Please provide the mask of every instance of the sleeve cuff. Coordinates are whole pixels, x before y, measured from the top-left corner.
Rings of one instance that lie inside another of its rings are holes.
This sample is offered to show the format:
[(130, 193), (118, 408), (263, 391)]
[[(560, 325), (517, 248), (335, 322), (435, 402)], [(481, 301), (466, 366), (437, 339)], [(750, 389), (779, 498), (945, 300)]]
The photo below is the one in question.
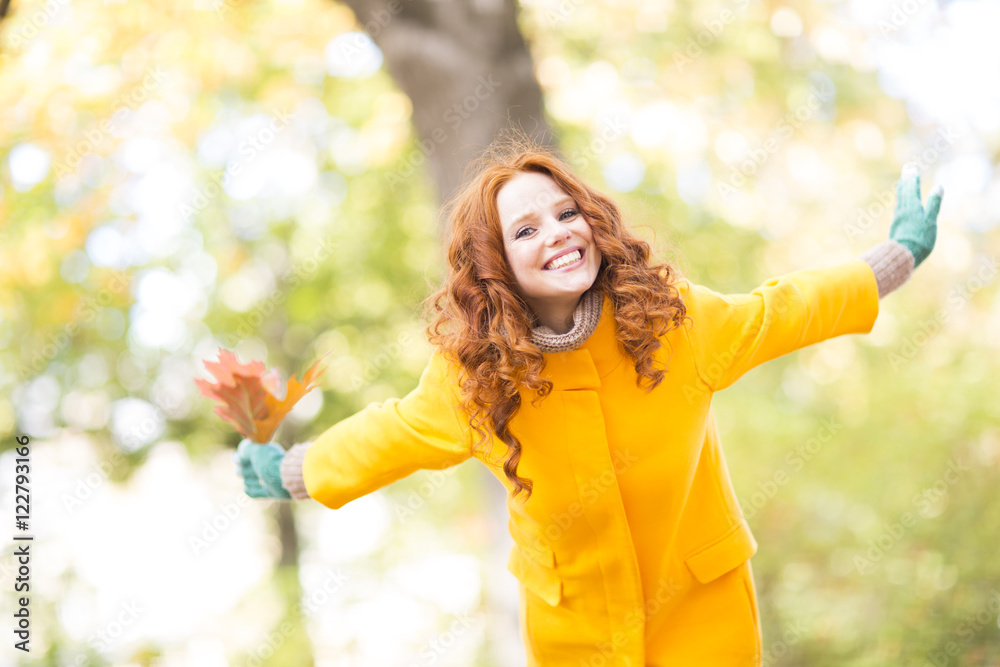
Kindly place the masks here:
[(893, 240), (889, 240), (874, 246), (858, 258), (867, 262), (871, 267), (875, 275), (878, 286), (878, 294), (880, 299), (896, 289), (908, 280), (914, 269), (915, 261), (911, 252), (903, 245)]
[(282, 484), (294, 500), (302, 500), (310, 498), (305, 486), (303, 475), (303, 465), (305, 454), (311, 442), (306, 442), (292, 447), (286, 452), (281, 464), (280, 472)]

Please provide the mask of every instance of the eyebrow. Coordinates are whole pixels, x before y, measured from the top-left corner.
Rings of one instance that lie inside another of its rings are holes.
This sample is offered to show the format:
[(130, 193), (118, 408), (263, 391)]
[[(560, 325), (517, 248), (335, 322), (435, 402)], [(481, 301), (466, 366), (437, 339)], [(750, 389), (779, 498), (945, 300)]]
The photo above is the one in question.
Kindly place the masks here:
[[(537, 211), (532, 210), (524, 213), (517, 217), (509, 227), (508, 231), (512, 232), (517, 230), (518, 226), (524, 221), (534, 217), (537, 215)], [(575, 205), (575, 201), (570, 195), (566, 195), (553, 202), (553, 205), (561, 204), (567, 201), (573, 202)]]

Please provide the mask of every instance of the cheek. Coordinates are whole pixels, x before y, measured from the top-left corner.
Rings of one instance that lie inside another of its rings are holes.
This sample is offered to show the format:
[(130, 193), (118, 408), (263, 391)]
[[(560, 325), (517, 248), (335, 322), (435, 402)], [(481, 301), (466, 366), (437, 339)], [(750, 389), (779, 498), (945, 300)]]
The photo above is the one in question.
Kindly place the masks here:
[(521, 269), (533, 269), (538, 256), (534, 249), (526, 246), (517, 249), (517, 251), (511, 254), (511, 264)]
[(602, 261), (602, 256), (600, 251), (595, 244), (591, 244), (590, 251), (591, 258), (594, 264), (599, 266)]
[(509, 267), (512, 274), (515, 278), (518, 278), (522, 272), (522, 269), (520, 263), (516, 257), (512, 257), (509, 261)]

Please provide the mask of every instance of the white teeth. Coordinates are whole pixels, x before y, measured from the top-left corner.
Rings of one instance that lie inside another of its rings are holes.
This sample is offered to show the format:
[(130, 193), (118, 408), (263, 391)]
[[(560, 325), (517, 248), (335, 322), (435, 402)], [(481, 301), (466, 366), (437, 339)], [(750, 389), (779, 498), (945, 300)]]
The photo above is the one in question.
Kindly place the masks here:
[(555, 260), (546, 267), (546, 270), (554, 270), (575, 262), (581, 258), (581, 254), (579, 250), (576, 250)]

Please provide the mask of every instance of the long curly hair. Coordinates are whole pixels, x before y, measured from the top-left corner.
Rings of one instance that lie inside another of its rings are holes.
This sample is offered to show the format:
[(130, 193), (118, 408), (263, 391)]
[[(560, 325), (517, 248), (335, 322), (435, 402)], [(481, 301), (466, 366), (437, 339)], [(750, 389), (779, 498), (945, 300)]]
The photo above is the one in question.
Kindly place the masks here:
[(536, 392), (532, 406), (552, 392), (553, 383), (540, 377), (546, 363), (541, 350), (531, 339), (532, 329), (540, 323), (536, 315), (515, 289), (516, 280), (506, 259), (501, 223), (496, 202), (499, 190), (519, 172), (537, 172), (548, 175), (572, 198), (590, 226), (602, 259), (592, 290), (612, 298), (618, 345), (633, 359), (639, 388), (644, 378), (648, 379), (647, 393), (660, 384), (667, 371), (653, 367), (654, 354), (662, 345), (658, 338), (690, 318), (675, 285), (681, 275), (671, 263), (650, 265), (650, 245), (628, 230), (614, 201), (585, 184), (555, 152), (522, 137), (493, 143), (469, 168), (475, 176), (441, 209), (448, 217), (450, 238), (447, 242), (448, 275), (443, 285), (422, 303), (432, 322), (426, 329), (429, 341), (462, 366), (462, 407), (480, 436), (472, 451), (480, 452), (494, 433), (508, 447), (502, 469), (513, 486), (512, 499), (524, 491), (530, 499), (533, 482), (516, 474), (522, 445), (509, 427), (521, 404), (520, 387)]

